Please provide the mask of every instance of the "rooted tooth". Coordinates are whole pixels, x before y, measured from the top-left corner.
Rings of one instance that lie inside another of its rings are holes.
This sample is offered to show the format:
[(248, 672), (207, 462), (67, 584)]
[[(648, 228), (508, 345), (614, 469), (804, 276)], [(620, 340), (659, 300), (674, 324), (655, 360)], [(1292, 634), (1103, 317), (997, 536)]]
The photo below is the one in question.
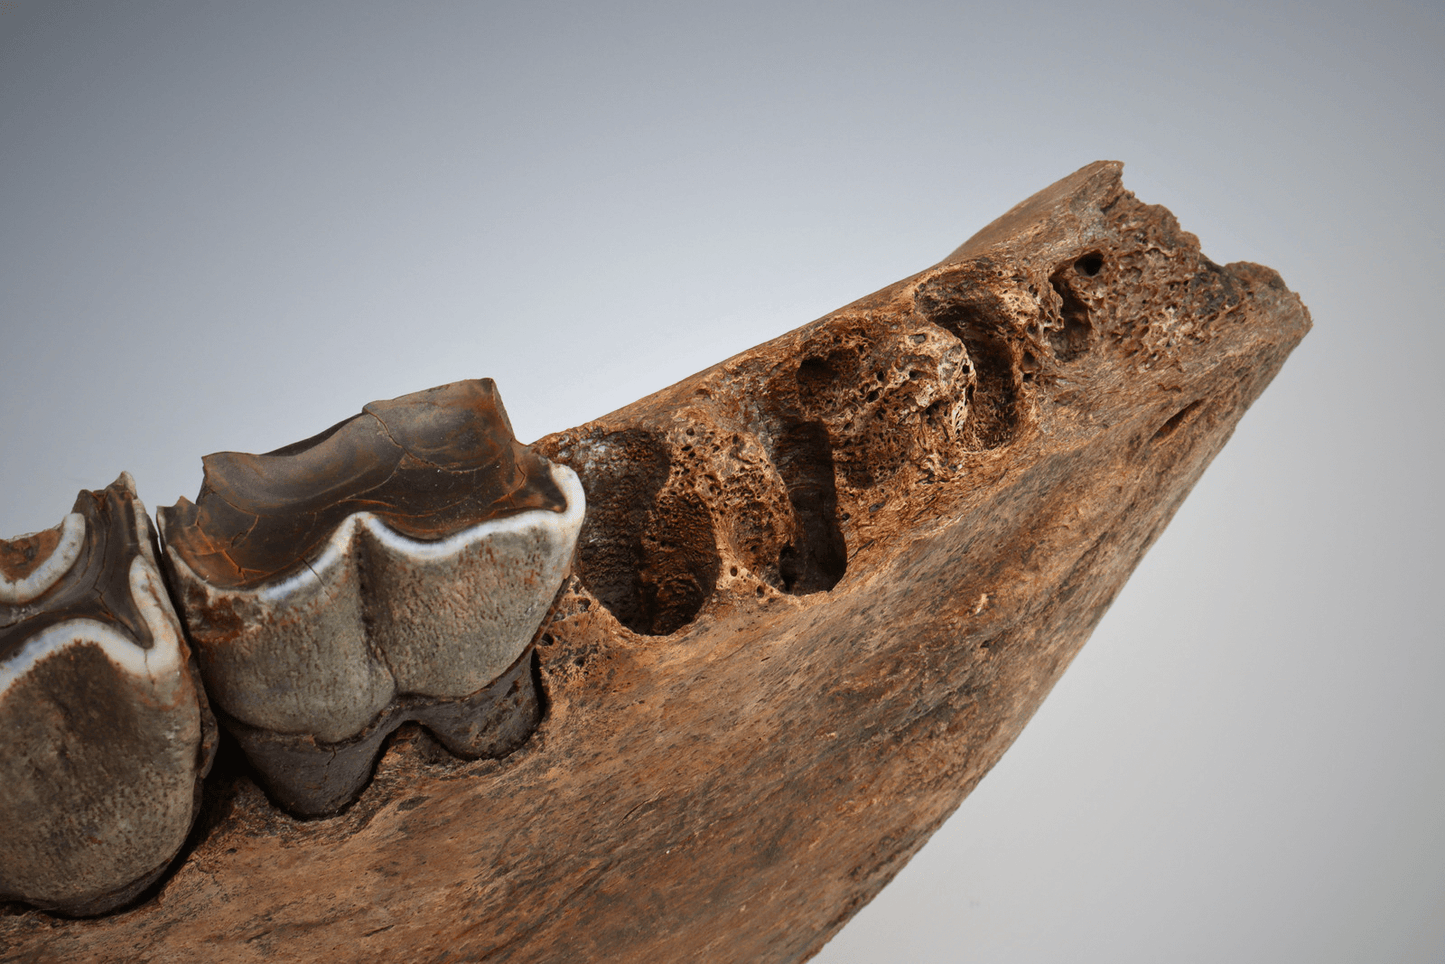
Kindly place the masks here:
[(0, 543), (0, 729), (8, 745), (0, 760), (0, 896), (75, 915), (100, 914), (132, 899), (161, 874), (183, 844), (195, 814), (201, 779), (209, 768), (215, 732), (190, 669), (189, 653), (156, 566), (151, 527), (127, 474), (101, 492), (81, 492), (72, 511), (57, 528)]
[(231, 453), (207, 456), (201, 495), (159, 512), (168, 558), (210, 695), (278, 802), (303, 815), (329, 812), (351, 801), (364, 785), (381, 741), (405, 719), (423, 721), (453, 751), (467, 756), (504, 755), (523, 741), (540, 718), (530, 671), (530, 645), (566, 575), (583, 517), (584, 496), (576, 475), (517, 443), (491, 379), (465, 381), (366, 406), (362, 413), (312, 438), (261, 456)]

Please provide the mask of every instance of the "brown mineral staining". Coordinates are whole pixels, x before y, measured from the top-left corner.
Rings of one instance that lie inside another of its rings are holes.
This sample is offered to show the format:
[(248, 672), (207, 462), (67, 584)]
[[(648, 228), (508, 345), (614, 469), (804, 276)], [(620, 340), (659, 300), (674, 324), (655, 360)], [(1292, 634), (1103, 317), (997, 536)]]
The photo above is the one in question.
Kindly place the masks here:
[(14, 582), (19, 582), (30, 576), (55, 552), (60, 540), (60, 526), (7, 541), (0, 539), (0, 576)]
[(205, 480), (195, 505), (184, 499), (165, 512), (168, 544), (201, 576), (216, 587), (245, 587), (298, 570), (345, 518), (359, 511), (372, 512), (395, 530), (417, 539), (434, 539), (485, 520), (540, 508), (561, 512), (565, 504), (542, 461), (515, 440), (491, 378), (461, 382), (366, 406), (363, 412), (315, 436), (263, 455), (226, 452), (204, 457)]
[(434, 744), (418, 732), (404, 736), (382, 760), (373, 785), (343, 817), (301, 825), (277, 814), (244, 778), (232, 784), (227, 810), (154, 905), (79, 929), (30, 915), (0, 922), (0, 932), (33, 960), (91, 960), (141, 952), (157, 962), (204, 954), (213, 960), (390, 960), (783, 962), (807, 959), (902, 867), (1011, 744), (1242, 415), (1310, 327), (1306, 309), (1268, 268), (1212, 264), (1166, 210), (1142, 204), (1120, 185), (1120, 164), (1097, 162), (1027, 200), (937, 265), (601, 419), (538, 442), (541, 452), (577, 470), (595, 509), (580, 540), (576, 577), (537, 648), (548, 712), (532, 741), (501, 762), (437, 764)]

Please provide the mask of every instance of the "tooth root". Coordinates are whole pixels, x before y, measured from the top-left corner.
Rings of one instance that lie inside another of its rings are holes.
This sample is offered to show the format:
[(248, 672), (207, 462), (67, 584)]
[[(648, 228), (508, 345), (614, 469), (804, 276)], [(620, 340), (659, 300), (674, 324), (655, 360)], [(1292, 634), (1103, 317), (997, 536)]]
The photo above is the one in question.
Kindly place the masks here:
[(214, 726), (201, 704), (180, 627), (153, 561), (153, 531), (127, 475), (101, 492), (80, 492), (74, 510), (56, 529), (0, 543), (0, 587), (9, 592), (0, 596), (0, 728), (8, 745), (0, 760), (0, 896), (72, 915), (102, 914), (132, 899), (160, 876), (182, 845), (194, 819), (201, 779), (210, 766)]
[(496, 680), (476, 693), (450, 700), (405, 695), (392, 700), (372, 722), (346, 739), (332, 743), (317, 740), (311, 734), (280, 734), (229, 720), (226, 725), (259, 772), (276, 804), (305, 817), (332, 813), (354, 800), (368, 783), (383, 742), (401, 723), (411, 720), (426, 726), (450, 752), (469, 758), (504, 756), (521, 746), (534, 730), (541, 717), (531, 672), (531, 649), (530, 645)]
[(224, 453), (207, 457), (201, 495), (159, 512), (166, 553), (210, 696), (275, 800), (295, 813), (324, 814), (347, 804), (363, 789), (383, 739), (406, 719), (424, 723), (453, 751), (468, 756), (505, 755), (526, 739), (540, 717), (530, 675), (531, 644), (567, 574), (583, 517), (585, 497), (575, 474), (518, 444), (491, 379), (461, 382), (366, 406), (362, 413), (312, 438), (264, 455)]

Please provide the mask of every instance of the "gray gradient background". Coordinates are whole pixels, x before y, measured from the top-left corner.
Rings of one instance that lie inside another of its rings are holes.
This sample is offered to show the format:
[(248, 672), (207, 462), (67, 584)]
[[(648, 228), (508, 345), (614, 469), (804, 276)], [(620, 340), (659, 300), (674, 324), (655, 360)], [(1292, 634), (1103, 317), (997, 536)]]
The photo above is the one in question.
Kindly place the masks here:
[(1440, 627), (1442, 302), (1445, 14), (1440, 3), (1159, 5), (1142, 3), (954, 4), (143, 3), (7, 0), (0, 10), (0, 534), (54, 525), (82, 487), (99, 487), (129, 469), (150, 508), (196, 492), (204, 452), (268, 450), (328, 426), (365, 403), (468, 376), (494, 376), (524, 440), (601, 414), (929, 265), (1022, 198), (1098, 157), (1124, 159), (1130, 189), (1173, 210), (1215, 261), (1255, 260), (1277, 268), (1311, 308), (1317, 326), (1238, 430), (1022, 738), (921, 854), (815, 959), (822, 962), (1437, 962), (1445, 959), (1445, 664)]

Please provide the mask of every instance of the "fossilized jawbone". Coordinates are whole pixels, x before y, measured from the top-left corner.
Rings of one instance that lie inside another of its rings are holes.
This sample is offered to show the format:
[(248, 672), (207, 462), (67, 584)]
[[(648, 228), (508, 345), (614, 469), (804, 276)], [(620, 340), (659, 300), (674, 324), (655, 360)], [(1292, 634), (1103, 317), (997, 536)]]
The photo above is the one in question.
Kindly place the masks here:
[[(574, 469), (588, 497), (571, 578), (534, 642), (546, 710), (534, 736), (504, 760), (446, 761), (420, 729), (397, 738), (356, 804), (332, 819), (299, 822), (274, 810), (244, 775), (233, 776), (211, 827), (156, 901), (83, 927), (60, 927), (34, 913), (0, 919), (0, 936), (41, 960), (121, 957), (139, 947), (155, 959), (183, 959), (199, 945), (230, 961), (420, 959), (797, 961), (812, 954), (897, 872), (1010, 745), (1244, 412), (1309, 328), (1308, 312), (1273, 271), (1250, 264), (1214, 265), (1165, 210), (1144, 205), (1122, 187), (1119, 164), (1098, 162), (1027, 199), (937, 265), (595, 421), (535, 443), (566, 506), (531, 504), (523, 511), (579, 522), (582, 503), (562, 465)], [(316, 761), (374, 739), (405, 700), (464, 701), (469, 683), (429, 690), (408, 681), (454, 662), (446, 645), (427, 657), (391, 653), (388, 607), (451, 577), (412, 557), (398, 564), (371, 524), (318, 522), (362, 489), (379, 492), (401, 470), (336, 474), (330, 464), (371, 466), (389, 442), (433, 465), (376, 405), (363, 417), (267, 457), (211, 458), (201, 498), (163, 514), (168, 555), (214, 700), (278, 799), (302, 810), (355, 792)], [(422, 541), (436, 531), (367, 506), (384, 530)], [(278, 504), (302, 508), (289, 527), (267, 528)], [(519, 633), (490, 666), (517, 658)], [(516, 479), (543, 479), (517, 455)], [(416, 606), (418, 617), (456, 601), (450, 597)], [(413, 713), (448, 742), (447, 725)]]
[(75, 915), (103, 913), (130, 900), (163, 872), (188, 835), (215, 746), (214, 729), (189, 661), (190, 654), (156, 566), (153, 529), (126, 474), (102, 492), (81, 491), (72, 512), (55, 528), (0, 543), (0, 729), (5, 745), (0, 757), (0, 898), (23, 899), (44, 908)]
[(383, 739), (408, 719), (423, 722), (452, 752), (468, 757), (505, 755), (527, 738), (540, 716), (529, 660), (533, 638), (567, 573), (585, 508), (582, 489), (570, 468), (552, 465), (516, 441), (491, 379), (462, 382), (366, 406), (361, 414), (304, 441), (262, 456), (227, 453), (207, 456), (201, 494), (159, 513), (167, 557), (208, 690), (226, 727), (237, 739), (276, 801), (298, 814), (326, 814), (351, 801), (365, 784)]

